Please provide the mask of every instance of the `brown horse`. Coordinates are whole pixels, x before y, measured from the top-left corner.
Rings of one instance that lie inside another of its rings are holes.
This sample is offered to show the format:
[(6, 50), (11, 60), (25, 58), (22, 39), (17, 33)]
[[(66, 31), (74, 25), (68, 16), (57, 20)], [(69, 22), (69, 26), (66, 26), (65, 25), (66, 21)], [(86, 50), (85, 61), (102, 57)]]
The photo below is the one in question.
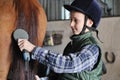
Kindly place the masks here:
[[(47, 21), (45, 13), (41, 5), (40, 5), (38, 0), (0, 0), (0, 36), (1, 34), (0, 41), (0, 80), (8, 80), (8, 73), (11, 77), (10, 80), (34, 80), (29, 76), (28, 79), (25, 79), (25, 73), (26, 75), (24, 68), (24, 61), (22, 57), (22, 55), (17, 45), (14, 41), (12, 37), (12, 35), (13, 31), (17, 28), (21, 28), (25, 30), (29, 33), (29, 40), (33, 43), (37, 45), (42, 46), (42, 45), (44, 38), (46, 30), (46, 27)], [(31, 59), (30, 64), (29, 72), (28, 74), (30, 75), (35, 74), (36, 64), (32, 64), (34, 63)]]

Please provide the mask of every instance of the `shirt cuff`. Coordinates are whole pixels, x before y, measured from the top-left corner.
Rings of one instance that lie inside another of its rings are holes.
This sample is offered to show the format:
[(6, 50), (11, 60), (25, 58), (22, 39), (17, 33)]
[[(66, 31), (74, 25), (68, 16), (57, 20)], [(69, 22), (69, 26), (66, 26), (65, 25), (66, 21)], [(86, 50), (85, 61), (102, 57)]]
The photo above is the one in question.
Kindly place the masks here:
[(40, 80), (48, 80), (48, 77), (41, 77)]
[(41, 48), (42, 47), (35, 47), (32, 52), (32, 56), (31, 56), (33, 60), (35, 60), (39, 51)]

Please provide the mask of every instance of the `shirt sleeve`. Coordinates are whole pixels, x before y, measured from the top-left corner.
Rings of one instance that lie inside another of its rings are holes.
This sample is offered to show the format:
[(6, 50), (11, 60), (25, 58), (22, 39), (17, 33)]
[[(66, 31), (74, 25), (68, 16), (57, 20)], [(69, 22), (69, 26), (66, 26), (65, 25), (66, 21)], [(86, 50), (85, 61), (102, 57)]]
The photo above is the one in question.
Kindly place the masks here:
[(99, 53), (99, 49), (97, 45), (88, 45), (84, 47), (83, 48), (81, 51), (74, 53), (70, 53), (69, 55), (65, 56), (64, 56), (61, 54), (54, 53), (49, 50), (43, 49), (45, 48), (37, 47), (35, 48), (32, 53), (32, 59), (38, 60), (39, 62), (44, 64), (50, 67), (54, 72), (59, 73), (73, 73), (80, 72), (84, 70), (88, 70), (88, 71), (92, 70), (98, 59)]

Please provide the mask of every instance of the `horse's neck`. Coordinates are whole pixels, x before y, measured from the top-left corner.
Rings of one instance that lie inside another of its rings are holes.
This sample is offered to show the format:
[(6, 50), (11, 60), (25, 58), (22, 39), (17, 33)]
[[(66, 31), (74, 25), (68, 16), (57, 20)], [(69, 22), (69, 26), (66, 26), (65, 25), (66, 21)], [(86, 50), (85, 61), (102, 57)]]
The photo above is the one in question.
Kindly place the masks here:
[(0, 0), (0, 8), (2, 8), (12, 4), (13, 2), (13, 0)]
[(14, 31), (15, 26), (15, 22), (16, 16), (14, 15), (16, 15), (15, 11), (13, 7), (13, 2), (10, 0), (0, 0), (0, 32), (1, 36), (0, 41), (0, 80), (7, 80), (6, 77), (7, 79), (7, 75), (8, 73), (11, 60), (10, 48), (11, 42), (11, 36), (13, 29)]
[(0, 0), (0, 14), (2, 17), (2, 13), (4, 15), (3, 13), (6, 13), (6, 11), (10, 11), (8, 13), (12, 12), (10, 10), (14, 11), (13, 10), (13, 0)]
[[(15, 9), (13, 8), (14, 6), (13, 5), (13, 1), (11, 0), (0, 0), (0, 27), (2, 26), (6, 27), (5, 26), (7, 27), (9, 25), (10, 26), (11, 24), (11, 27), (16, 16)], [(6, 25), (5, 23), (6, 21)], [(12, 20), (12, 21), (11, 22), (11, 20)], [(7, 26), (7, 24), (8, 24), (8, 25)]]

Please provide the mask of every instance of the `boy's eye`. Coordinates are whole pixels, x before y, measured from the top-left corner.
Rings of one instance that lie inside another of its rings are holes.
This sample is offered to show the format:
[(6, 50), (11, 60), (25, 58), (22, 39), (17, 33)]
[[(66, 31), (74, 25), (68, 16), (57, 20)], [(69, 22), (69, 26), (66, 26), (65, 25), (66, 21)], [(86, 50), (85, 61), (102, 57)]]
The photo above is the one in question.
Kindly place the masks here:
[(77, 22), (76, 18), (74, 21)]
[(75, 19), (74, 22), (77, 23), (78, 21), (79, 20)]

